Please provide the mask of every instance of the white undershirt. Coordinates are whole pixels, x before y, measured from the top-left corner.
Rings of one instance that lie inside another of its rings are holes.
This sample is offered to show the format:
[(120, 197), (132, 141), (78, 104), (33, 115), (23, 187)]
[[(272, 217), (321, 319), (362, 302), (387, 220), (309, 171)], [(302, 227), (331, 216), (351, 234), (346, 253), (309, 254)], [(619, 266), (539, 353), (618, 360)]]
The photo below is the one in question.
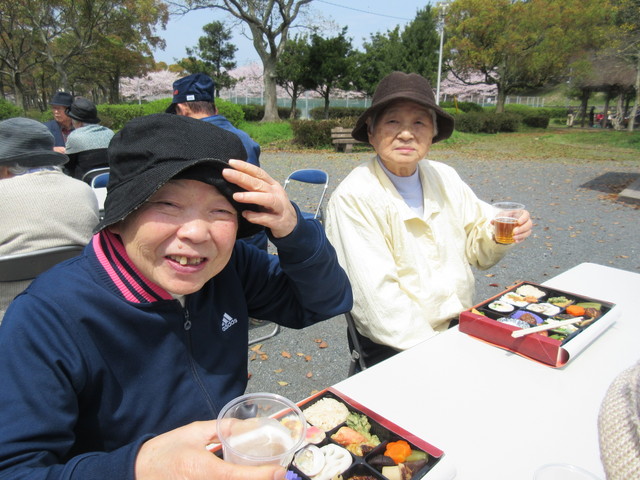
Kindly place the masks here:
[(184, 307), (185, 303), (185, 295), (174, 294), (170, 292), (169, 292), (173, 297), (181, 303), (182, 307)]
[(415, 172), (409, 176), (398, 176), (389, 171), (378, 156), (378, 162), (405, 202), (419, 217), (422, 217), (424, 212), (423, 197), (423, 192), (419, 174), (419, 169), (416, 168)]

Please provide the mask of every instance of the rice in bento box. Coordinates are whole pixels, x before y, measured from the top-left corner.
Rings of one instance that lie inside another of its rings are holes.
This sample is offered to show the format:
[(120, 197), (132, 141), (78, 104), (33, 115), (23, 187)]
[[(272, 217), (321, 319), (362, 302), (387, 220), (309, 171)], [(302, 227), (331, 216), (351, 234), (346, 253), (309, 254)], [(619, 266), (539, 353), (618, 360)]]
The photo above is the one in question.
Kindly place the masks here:
[(324, 398), (319, 400), (309, 407), (302, 411), (308, 423), (312, 425), (327, 431), (332, 429), (345, 421), (349, 413), (347, 406), (343, 403), (331, 398)]

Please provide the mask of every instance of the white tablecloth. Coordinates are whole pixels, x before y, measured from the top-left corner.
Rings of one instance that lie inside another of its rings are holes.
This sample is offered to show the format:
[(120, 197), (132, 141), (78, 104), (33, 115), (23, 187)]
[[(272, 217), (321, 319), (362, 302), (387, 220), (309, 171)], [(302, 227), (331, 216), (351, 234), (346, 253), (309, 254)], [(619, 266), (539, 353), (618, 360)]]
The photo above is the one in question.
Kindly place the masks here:
[(597, 416), (602, 399), (610, 383), (618, 373), (637, 362), (640, 357), (640, 321), (636, 299), (640, 293), (640, 274), (584, 262), (544, 283), (555, 288), (615, 303), (621, 307), (621, 318), (591, 345), (562, 368), (556, 369), (542, 365), (475, 339), (454, 328), (334, 386), (338, 390), (443, 450), (446, 460), (438, 478), (452, 478), (451, 469), (455, 468), (457, 479), (515, 480), (532, 479), (536, 468), (549, 463), (568, 463), (577, 465), (604, 478), (599, 452), (597, 432)]

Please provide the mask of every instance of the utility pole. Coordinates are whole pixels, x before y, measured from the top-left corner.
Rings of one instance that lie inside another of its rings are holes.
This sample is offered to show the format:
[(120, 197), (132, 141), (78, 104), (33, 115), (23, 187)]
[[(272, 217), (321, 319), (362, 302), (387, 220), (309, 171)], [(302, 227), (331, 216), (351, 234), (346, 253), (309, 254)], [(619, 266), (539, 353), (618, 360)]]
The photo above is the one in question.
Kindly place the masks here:
[(440, 101), (440, 93), (441, 75), (442, 69), (443, 49), (443, 45), (445, 25), (445, 20), (446, 10), (449, 5), (449, 0), (444, 0), (437, 3), (438, 12), (438, 29), (440, 33), (440, 44), (439, 51), (438, 72), (437, 78), (436, 97), (436, 104), (439, 105)]

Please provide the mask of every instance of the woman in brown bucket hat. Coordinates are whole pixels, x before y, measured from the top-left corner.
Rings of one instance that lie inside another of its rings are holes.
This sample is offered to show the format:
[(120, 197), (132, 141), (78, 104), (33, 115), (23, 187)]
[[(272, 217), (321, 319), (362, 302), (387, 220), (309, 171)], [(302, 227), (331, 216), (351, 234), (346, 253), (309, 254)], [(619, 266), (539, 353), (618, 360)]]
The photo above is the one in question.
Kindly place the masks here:
[[(471, 265), (483, 269), (493, 266), (513, 247), (495, 243), (491, 226), (494, 210), (491, 205), (479, 199), (451, 167), (425, 158), (432, 144), (450, 137), (454, 128), (454, 119), (436, 104), (432, 88), (426, 79), (415, 73), (393, 72), (381, 80), (374, 94), (371, 106), (360, 116), (352, 133), (354, 138), (372, 144), (377, 155), (353, 170), (332, 194), (327, 211), (327, 235), (337, 250), (339, 261), (350, 277), (354, 298), (353, 317), (357, 328), (366, 366), (376, 363), (414, 345), (448, 328), (461, 311), (473, 305), (474, 281)], [(530, 235), (532, 226), (529, 213), (524, 211), (514, 232), (516, 243)]]

